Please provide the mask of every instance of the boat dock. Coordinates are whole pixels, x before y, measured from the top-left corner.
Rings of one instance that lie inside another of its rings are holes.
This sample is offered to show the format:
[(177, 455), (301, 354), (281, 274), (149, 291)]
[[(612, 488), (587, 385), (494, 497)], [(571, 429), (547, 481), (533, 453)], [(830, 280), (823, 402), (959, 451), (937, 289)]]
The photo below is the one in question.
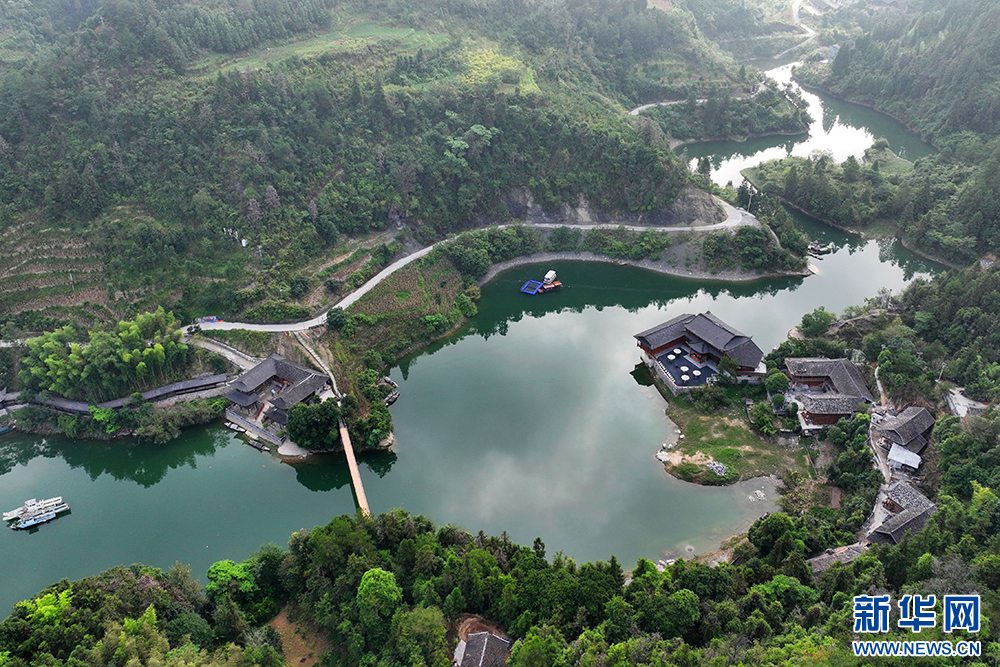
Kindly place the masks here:
[(520, 292), (532, 295), (542, 294), (560, 289), (562, 285), (561, 281), (556, 280), (556, 272), (551, 270), (544, 276), (543, 281), (529, 280), (521, 287)]

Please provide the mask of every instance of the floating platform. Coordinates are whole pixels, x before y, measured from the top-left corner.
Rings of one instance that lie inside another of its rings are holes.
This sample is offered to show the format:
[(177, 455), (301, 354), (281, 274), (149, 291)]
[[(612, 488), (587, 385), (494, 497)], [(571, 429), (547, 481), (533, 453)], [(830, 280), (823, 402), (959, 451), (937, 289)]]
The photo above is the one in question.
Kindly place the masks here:
[(835, 244), (831, 242), (824, 245), (822, 245), (816, 242), (810, 242), (808, 245), (808, 254), (815, 258), (820, 259), (822, 255), (829, 254), (835, 250)]
[(555, 271), (549, 271), (546, 275), (543, 281), (529, 280), (524, 284), (520, 290), (523, 293), (533, 295), (545, 293), (561, 289), (562, 283), (556, 279), (556, 275)]
[(533, 295), (538, 293), (540, 289), (543, 285), (540, 281), (528, 280), (522, 287), (520, 291), (524, 293)]

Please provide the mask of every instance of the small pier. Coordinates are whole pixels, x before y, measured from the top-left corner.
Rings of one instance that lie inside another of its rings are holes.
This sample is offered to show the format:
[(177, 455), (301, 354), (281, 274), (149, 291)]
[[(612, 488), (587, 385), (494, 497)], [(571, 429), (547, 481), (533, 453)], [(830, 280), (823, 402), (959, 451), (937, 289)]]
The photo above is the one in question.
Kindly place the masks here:
[[(358, 506), (366, 516), (370, 516), (370, 512), (349, 434), (343, 419), (339, 419), (339, 428), (341, 439), (344, 449)], [(302, 333), (297, 331), (292, 333), (296, 339), (327, 375), (330, 379), (333, 389), (339, 405), (342, 396), (337, 386), (336, 379), (331, 370)]]

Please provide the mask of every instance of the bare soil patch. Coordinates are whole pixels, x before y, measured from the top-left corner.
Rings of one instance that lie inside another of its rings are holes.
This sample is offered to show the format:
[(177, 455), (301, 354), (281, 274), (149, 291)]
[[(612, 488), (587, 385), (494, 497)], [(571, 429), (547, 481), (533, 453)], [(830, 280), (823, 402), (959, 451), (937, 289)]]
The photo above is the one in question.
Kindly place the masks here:
[(714, 460), (711, 457), (700, 451), (690, 455), (680, 451), (672, 451), (668, 453), (668, 460), (671, 465), (675, 466), (687, 463), (698, 465), (708, 464)]
[(279, 613), (270, 623), (281, 635), (285, 660), (288, 667), (313, 667), (319, 664), (321, 655), (333, 646), (319, 629), (310, 623), (302, 621), (291, 621), (288, 617), (287, 608)]
[(508, 640), (509, 638), (501, 627), (488, 621), (477, 615), (462, 615), (457, 620), (454, 627), (459, 640), (466, 641), (469, 635), (481, 632), (489, 632), (497, 636)]

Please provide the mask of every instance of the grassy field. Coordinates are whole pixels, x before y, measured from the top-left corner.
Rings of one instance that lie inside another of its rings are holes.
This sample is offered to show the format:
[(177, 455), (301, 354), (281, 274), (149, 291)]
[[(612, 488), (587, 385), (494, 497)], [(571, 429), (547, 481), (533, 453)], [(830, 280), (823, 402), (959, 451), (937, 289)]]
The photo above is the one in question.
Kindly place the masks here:
[[(685, 396), (670, 399), (667, 413), (678, 426), (684, 436), (670, 452), (672, 460), (665, 465), (669, 473), (687, 481), (713, 485), (726, 484), (758, 476), (781, 475), (787, 471), (796, 472), (806, 477), (813, 476), (812, 467), (803, 448), (797, 445), (787, 447), (774, 438), (763, 437), (748, 425), (743, 407), (723, 409), (708, 415)], [(726, 476), (720, 476), (708, 468), (707, 464), (714, 461), (724, 464), (728, 468)]]
[(274, 43), (234, 57), (232, 54), (215, 54), (194, 63), (187, 69), (192, 76), (204, 78), (214, 76), (219, 72), (234, 70), (257, 69), (266, 67), (268, 63), (280, 62), (292, 57), (305, 58), (315, 57), (329, 52), (346, 51), (373, 44), (383, 40), (393, 40), (394, 51), (400, 55), (415, 54), (421, 49), (433, 49), (441, 46), (449, 40), (448, 34), (381, 25), (375, 22), (357, 19), (342, 24), (326, 32), (302, 39), (295, 39), (282, 43)]
[(262, 358), (274, 353), (278, 345), (278, 340), (281, 334), (239, 329), (225, 331), (221, 330), (206, 332), (205, 337), (223, 342), (236, 349), (252, 356)]

